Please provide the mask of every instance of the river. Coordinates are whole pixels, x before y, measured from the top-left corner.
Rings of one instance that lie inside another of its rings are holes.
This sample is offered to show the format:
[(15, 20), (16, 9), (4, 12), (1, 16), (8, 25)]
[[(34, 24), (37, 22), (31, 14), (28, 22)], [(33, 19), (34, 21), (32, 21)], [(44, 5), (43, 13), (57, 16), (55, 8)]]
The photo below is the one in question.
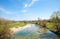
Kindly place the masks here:
[(41, 32), (43, 31), (43, 28), (40, 28), (39, 25), (33, 24), (28, 24), (29, 26), (22, 30), (16, 33), (14, 33), (16, 34), (12, 36), (12, 39), (57, 39), (57, 35), (47, 29), (46, 32), (46, 33)]

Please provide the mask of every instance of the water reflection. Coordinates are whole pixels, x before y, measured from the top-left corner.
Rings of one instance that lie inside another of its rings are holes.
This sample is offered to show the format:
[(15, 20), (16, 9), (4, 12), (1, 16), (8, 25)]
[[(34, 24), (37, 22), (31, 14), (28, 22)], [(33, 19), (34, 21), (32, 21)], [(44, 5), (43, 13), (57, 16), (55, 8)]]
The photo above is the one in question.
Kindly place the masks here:
[(44, 28), (39, 28), (39, 25), (32, 24), (28, 24), (31, 26), (29, 27), (28, 27), (23, 30), (16, 33), (12, 38), (13, 39), (56, 39), (57, 35), (48, 30)]

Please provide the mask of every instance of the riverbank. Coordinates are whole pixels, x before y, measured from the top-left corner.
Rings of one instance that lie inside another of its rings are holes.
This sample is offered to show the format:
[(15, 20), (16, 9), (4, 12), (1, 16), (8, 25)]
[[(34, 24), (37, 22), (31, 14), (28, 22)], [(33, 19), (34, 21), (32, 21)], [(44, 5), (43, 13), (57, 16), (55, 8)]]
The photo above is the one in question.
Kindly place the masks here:
[(15, 28), (14, 26), (14, 28), (10, 28), (11, 32), (11, 34), (14, 34), (22, 29), (22, 27)]
[(22, 27), (16, 27), (10, 28), (12, 34), (16, 34), (15, 33), (20, 31), (28, 27), (32, 27), (30, 25), (32, 24), (27, 24), (26, 26)]
[(11, 28), (18, 27), (23, 27), (28, 24), (24, 22), (17, 22), (12, 24), (11, 23)]

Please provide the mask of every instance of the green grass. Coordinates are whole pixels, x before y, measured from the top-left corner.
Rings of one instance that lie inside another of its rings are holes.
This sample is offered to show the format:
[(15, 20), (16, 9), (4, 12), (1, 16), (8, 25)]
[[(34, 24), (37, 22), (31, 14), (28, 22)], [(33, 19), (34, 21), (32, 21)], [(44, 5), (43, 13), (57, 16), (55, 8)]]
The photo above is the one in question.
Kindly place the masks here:
[(46, 24), (47, 28), (48, 28), (53, 31), (56, 31), (56, 26), (52, 23), (48, 23)]
[(47, 23), (47, 27), (50, 28), (55, 28), (54, 24), (52, 23)]
[(14, 23), (10, 26), (13, 27), (22, 27), (26, 25), (28, 23), (20, 22), (16, 22), (18, 23)]

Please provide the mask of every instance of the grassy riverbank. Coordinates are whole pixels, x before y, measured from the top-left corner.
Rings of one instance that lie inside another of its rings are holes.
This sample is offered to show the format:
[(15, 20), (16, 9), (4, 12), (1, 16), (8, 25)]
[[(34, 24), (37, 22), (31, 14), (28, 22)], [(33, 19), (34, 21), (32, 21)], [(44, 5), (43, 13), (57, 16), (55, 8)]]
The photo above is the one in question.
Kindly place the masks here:
[(22, 27), (26, 25), (28, 23), (21, 22), (18, 22), (11, 24), (11, 28), (16, 27)]
[(47, 23), (46, 26), (48, 29), (56, 32), (57, 31), (56, 26), (52, 23)]

